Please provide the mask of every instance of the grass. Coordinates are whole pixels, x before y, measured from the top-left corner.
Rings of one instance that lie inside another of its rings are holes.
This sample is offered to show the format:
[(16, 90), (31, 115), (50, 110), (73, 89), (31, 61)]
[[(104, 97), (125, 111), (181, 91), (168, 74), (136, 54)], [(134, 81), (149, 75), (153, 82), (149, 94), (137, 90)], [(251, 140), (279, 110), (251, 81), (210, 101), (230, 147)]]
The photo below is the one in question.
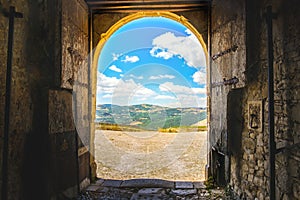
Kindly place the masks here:
[[(146, 130), (138, 126), (124, 125), (115, 124), (103, 123), (96, 123), (96, 129), (101, 130), (123, 131), (137, 132), (148, 131), (150, 130)], [(207, 127), (205, 126), (181, 126), (179, 127), (162, 128), (158, 128), (158, 132), (169, 133), (188, 132), (194, 132), (203, 131), (207, 131)]]
[(107, 130), (118, 131), (122, 131), (139, 132), (144, 131), (144, 130), (138, 127), (132, 126), (120, 125), (116, 124), (100, 123), (96, 123), (96, 129), (101, 130)]
[(216, 187), (214, 179), (211, 175), (209, 178), (208, 176), (208, 178), (205, 182), (204, 180), (204, 185), (205, 185), (207, 190), (210, 190), (215, 188)]

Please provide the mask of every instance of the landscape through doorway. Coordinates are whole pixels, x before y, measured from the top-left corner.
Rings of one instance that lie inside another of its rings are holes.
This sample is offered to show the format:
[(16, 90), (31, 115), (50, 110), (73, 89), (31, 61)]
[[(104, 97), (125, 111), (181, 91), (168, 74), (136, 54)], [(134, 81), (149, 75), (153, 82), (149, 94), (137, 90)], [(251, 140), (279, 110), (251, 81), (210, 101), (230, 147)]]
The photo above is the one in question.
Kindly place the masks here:
[(205, 179), (205, 168), (207, 156), (206, 109), (206, 47), (201, 36), (193, 26), (184, 18), (168, 12), (157, 13), (153, 12), (144, 12), (127, 16), (111, 27), (102, 37), (95, 52), (94, 71), (97, 75), (97, 82), (96, 86), (97, 96), (94, 100), (95, 104), (95, 161), (97, 165), (97, 177), (107, 179), (155, 178), (176, 181), (197, 181)]

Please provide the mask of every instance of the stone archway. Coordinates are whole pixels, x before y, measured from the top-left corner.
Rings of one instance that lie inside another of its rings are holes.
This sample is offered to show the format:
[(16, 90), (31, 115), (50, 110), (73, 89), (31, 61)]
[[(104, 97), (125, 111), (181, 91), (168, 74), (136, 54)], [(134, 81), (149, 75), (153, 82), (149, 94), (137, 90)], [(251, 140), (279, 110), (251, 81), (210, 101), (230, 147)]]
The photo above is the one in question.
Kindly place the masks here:
[[(92, 93), (93, 91), (92, 100), (92, 115), (91, 117), (93, 122), (95, 120), (96, 104), (96, 99), (97, 93), (96, 95), (97, 87), (96, 89), (97, 81), (97, 66), (100, 53), (106, 42), (112, 34), (124, 25), (134, 20), (146, 17), (164, 17), (173, 20), (182, 24), (185, 26), (196, 36), (204, 51), (206, 59), (206, 64), (207, 62), (207, 52), (206, 45), (201, 35), (196, 29), (185, 17), (169, 12), (140, 12), (125, 17), (118, 21), (113, 25), (109, 28), (107, 32), (101, 34), (101, 39), (98, 44), (95, 50), (93, 58), (92, 73)], [(92, 135), (92, 139), (91, 142), (94, 138), (94, 131), (90, 134)], [(94, 148), (93, 151), (95, 151)], [(205, 147), (206, 149), (206, 144)]]

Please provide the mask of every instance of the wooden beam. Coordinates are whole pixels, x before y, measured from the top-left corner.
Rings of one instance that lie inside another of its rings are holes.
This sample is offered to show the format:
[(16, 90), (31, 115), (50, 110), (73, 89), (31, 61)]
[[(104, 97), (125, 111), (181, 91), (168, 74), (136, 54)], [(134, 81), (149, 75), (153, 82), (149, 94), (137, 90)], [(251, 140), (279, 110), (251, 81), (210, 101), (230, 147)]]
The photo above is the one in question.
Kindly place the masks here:
[(165, 0), (167, 1), (159, 0), (121, 0), (117, 1), (105, 0), (86, 0), (88, 5), (92, 10), (112, 12), (125, 12), (141, 10), (161, 10), (178, 11), (195, 10), (200, 9), (207, 6), (209, 2), (209, 0), (196, 0), (192, 1), (174, 0)]

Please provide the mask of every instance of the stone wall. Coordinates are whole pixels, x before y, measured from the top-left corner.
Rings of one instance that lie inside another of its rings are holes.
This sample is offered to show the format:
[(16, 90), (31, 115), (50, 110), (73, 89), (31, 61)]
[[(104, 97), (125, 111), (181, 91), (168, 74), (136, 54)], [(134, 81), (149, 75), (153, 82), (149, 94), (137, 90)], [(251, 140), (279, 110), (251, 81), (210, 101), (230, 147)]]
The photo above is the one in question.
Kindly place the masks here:
[(277, 149), (281, 149), (284, 150), (277, 154), (276, 161), (276, 178), (277, 184), (276, 193), (279, 198), (284, 199), (300, 199), (300, 143), (300, 80), (300, 49), (299, 45), (300, 39), (299, 35), (300, 31), (299, 23), (300, 21), (300, 10), (299, 6), (295, 6), (297, 1), (293, 0), (288, 2), (284, 1), (278, 1), (274, 6), (273, 10), (279, 16), (273, 21), (274, 25), (274, 47), (275, 69), (275, 130)]
[[(268, 120), (267, 69), (267, 37), (265, 15), (267, 5), (273, 5), (273, 11), (277, 16), (273, 21), (274, 68), (275, 90), (274, 105), (275, 103), (275, 140), (277, 149), (281, 150), (276, 156), (276, 199), (299, 199), (299, 130), (296, 128), (300, 121), (294, 118), (294, 113), (299, 112), (299, 99), (296, 92), (299, 87), (299, 79), (297, 71), (299, 67), (299, 47), (297, 46), (299, 30), (298, 24), (299, 8), (294, 7), (295, 1), (278, 1), (271, 3), (267, 1), (249, 1), (247, 5), (248, 6), (247, 21), (248, 26), (247, 35), (247, 68), (248, 86), (246, 87), (243, 100), (245, 105), (250, 101), (261, 101), (263, 112), (263, 126), (261, 131), (254, 130), (249, 127), (249, 107), (244, 108), (244, 116), (245, 121), (244, 125), (242, 146), (243, 156), (241, 162), (241, 183), (237, 184), (239, 188), (239, 194), (248, 198), (269, 199), (269, 173), (268, 169), (269, 165), (268, 156)], [(235, 180), (233, 177), (233, 184)]]
[[(93, 20), (93, 47), (95, 48), (99, 42), (101, 38), (101, 34), (105, 33), (112, 26), (120, 20), (125, 17), (134, 13), (104, 13), (102, 14), (95, 14)], [(190, 11), (175, 13), (176, 14), (180, 16), (184, 16), (198, 31), (202, 36), (205, 43), (207, 44), (208, 38), (208, 31), (207, 20), (208, 16), (207, 15), (207, 11), (203, 10), (205, 11)]]
[(51, 88), (49, 92), (49, 104), (48, 108), (49, 126), (49, 130), (51, 145), (51, 150), (54, 172), (53, 176), (54, 178), (53, 183), (56, 183), (53, 189), (53, 196), (62, 196), (70, 198), (75, 196), (80, 189), (89, 183), (89, 160), (90, 138), (89, 85), (89, 67), (88, 63), (89, 59), (88, 52), (88, 8), (83, 0), (63, 0), (58, 2), (57, 11), (61, 11), (57, 18), (58, 24), (57, 29), (60, 34), (57, 43), (57, 54), (55, 58), (57, 66), (55, 68), (55, 88)]
[[(230, 159), (230, 155), (228, 147), (229, 140), (233, 134), (239, 134), (241, 133), (229, 132), (228, 122), (227, 118), (230, 111), (229, 109), (235, 106), (232, 102), (228, 102), (229, 94), (238, 88), (244, 87), (246, 82), (244, 73), (246, 65), (246, 55), (245, 32), (246, 28), (245, 23), (245, 1), (232, 1), (213, 1), (211, 15), (211, 61), (209, 78), (210, 104), (209, 138), (210, 148), (209, 175), (214, 176), (217, 183), (220, 184), (224, 184), (230, 180), (230, 171), (229, 167)], [(235, 77), (240, 80), (237, 84), (229, 85), (224, 84), (224, 79), (228, 80)]]
[[(211, 34), (208, 38), (207, 11), (182, 12), (177, 14), (185, 16), (198, 30), (207, 44), (210, 38), (211, 64), (209, 69), (210, 129), (210, 156), (209, 171), (219, 183), (229, 183), (239, 198), (252, 199), (269, 199), (268, 148), (268, 127), (267, 38), (265, 16), (266, 6), (272, 5), (277, 18), (273, 20), (274, 41), (275, 93), (275, 133), (278, 152), (276, 156), (276, 199), (299, 199), (300, 195), (300, 153), (299, 149), (300, 107), (299, 82), (300, 78), (299, 19), (300, 12), (297, 0), (284, 1), (256, 0), (224, 1), (216, 0), (212, 2)], [(91, 78), (94, 73), (87, 68), (88, 56), (88, 15), (84, 0), (20, 0), (0, 1), (0, 11), (8, 10), (9, 6), (15, 6), (17, 11), (23, 13), (24, 18), (15, 20), (13, 59), (8, 165), (8, 199), (60, 199), (75, 196), (79, 189), (89, 182), (89, 170), (90, 154), (85, 151), (84, 147), (91, 151), (93, 146), (88, 146), (91, 138), (91, 99), (85, 98), (91, 96)], [(1, 174), (0, 178), (2, 187), (2, 163), (5, 97), (6, 60), (8, 20), (1, 11), (0, 18), (0, 59), (4, 62), (0, 62), (0, 166)], [(96, 14), (93, 19), (93, 48), (98, 44), (101, 34), (105, 32), (115, 23), (128, 14)], [(224, 78), (227, 80), (235, 76), (240, 80), (236, 85), (224, 85)]]
[[(245, 9), (236, 9), (237, 3), (214, 1), (212, 9), (212, 56), (222, 48), (229, 44), (233, 45), (232, 41), (242, 41), (237, 39), (228, 38), (228, 34), (232, 33), (232, 29), (226, 28), (226, 20), (232, 13), (235, 30), (245, 30), (236, 35), (246, 42), (245, 54), (239, 55), (239, 59), (232, 57), (242, 49), (240, 49), (227, 55), (218, 58), (224, 67), (228, 65), (227, 71), (219, 68), (216, 61), (212, 61), (212, 80), (224, 77), (236, 68), (244, 74), (245, 80), (241, 89), (234, 89), (223, 86), (219, 90), (212, 88), (212, 96), (210, 134), (211, 145), (217, 143), (220, 151), (227, 153), (228, 164), (225, 159), (225, 171), (229, 174), (228, 181), (239, 198), (252, 199), (269, 199), (269, 185), (268, 116), (268, 108), (267, 51), (266, 6), (272, 5), (277, 18), (273, 20), (274, 47), (275, 87), (275, 132), (276, 146), (279, 151), (276, 156), (276, 199), (299, 199), (299, 113), (299, 98), (299, 44), (299, 25), (299, 9), (296, 5), (296, 1), (249, 1), (244, 2)], [(215, 31), (217, 19), (223, 16), (224, 28)], [(240, 20), (236, 12), (245, 17)], [(217, 156), (213, 156), (212, 161), (216, 160)], [(213, 174), (216, 178), (218, 174), (214, 172)], [(246, 61), (245, 67), (240, 68)], [(221, 137), (223, 132), (226, 137)], [(228, 167), (230, 174), (226, 171)], [(229, 15), (226, 9), (230, 10)], [(235, 33), (231, 36), (235, 38)], [(241, 0), (239, 5), (243, 4)]]
[[(59, 0), (52, 1), (45, 0), (37, 1), (33, 0), (11, 1), (0, 0), (1, 11), (6, 10), (11, 6), (15, 6), (17, 11), (23, 13), (24, 18), (15, 20), (12, 79), (9, 143), (8, 166), (8, 199), (47, 199), (52, 198), (57, 199), (74, 196), (78, 193), (79, 176), (78, 161), (77, 152), (80, 145), (75, 126), (74, 119), (79, 121), (78, 132), (84, 132), (89, 131), (88, 103), (81, 101), (80, 109), (75, 117), (73, 112), (75, 107), (73, 103), (72, 87), (64, 82), (70, 74), (61, 69), (72, 68), (71, 76), (73, 85), (76, 89), (76, 95), (77, 99), (87, 95), (88, 75), (87, 61), (88, 45), (88, 19), (87, 8), (84, 1), (78, 0), (71, 1)], [(1, 12), (0, 17), (0, 50), (0, 59), (4, 62), (0, 62), (0, 114), (0, 135), (1, 187), (2, 185), (2, 161), (4, 122), (6, 63), (8, 20)], [(89, 154), (84, 154), (88, 159), (82, 159), (87, 170), (81, 170), (82, 177), (89, 175)], [(75, 70), (77, 66), (73, 62), (78, 65), (83, 63), (85, 71)], [(70, 21), (70, 13), (75, 21)], [(65, 63), (65, 58), (73, 63)]]
[[(38, 2), (26, 0), (20, 1), (0, 1), (1, 11), (5, 10), (8, 11), (9, 6), (15, 6), (17, 11), (23, 13), (24, 18), (15, 20), (12, 77), (10, 116), (8, 167), (8, 199), (21, 199), (30, 195), (34, 197), (37, 193), (43, 195), (47, 195), (46, 185), (48, 178), (47, 169), (47, 160), (43, 155), (47, 150), (47, 99), (48, 94), (45, 88), (49, 87), (49, 83), (52, 77), (52, 63), (51, 58), (54, 48), (51, 39), (53, 39), (53, 33), (48, 31), (52, 28), (50, 20), (52, 5), (46, 1), (42, 1)], [(5, 89), (7, 48), (8, 32), (8, 18), (4, 17), (2, 11), (0, 17), (1, 34), (0, 51), (0, 57), (1, 61), (0, 65), (0, 89), (1, 93), (0, 98), (0, 114), (1, 160), (2, 160), (3, 143)], [(34, 193), (32, 188), (29, 188), (32, 182), (40, 182), (34, 190), (38, 191)]]

